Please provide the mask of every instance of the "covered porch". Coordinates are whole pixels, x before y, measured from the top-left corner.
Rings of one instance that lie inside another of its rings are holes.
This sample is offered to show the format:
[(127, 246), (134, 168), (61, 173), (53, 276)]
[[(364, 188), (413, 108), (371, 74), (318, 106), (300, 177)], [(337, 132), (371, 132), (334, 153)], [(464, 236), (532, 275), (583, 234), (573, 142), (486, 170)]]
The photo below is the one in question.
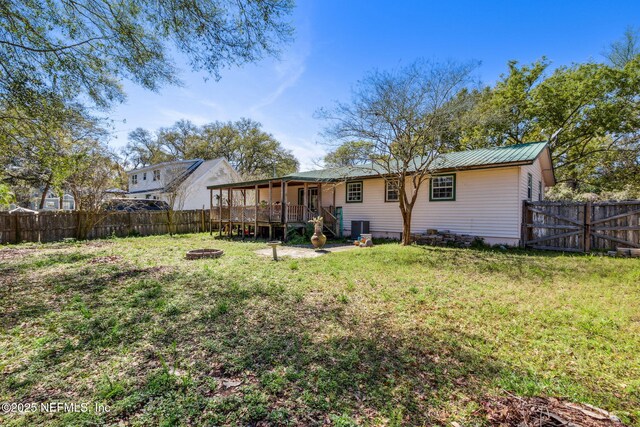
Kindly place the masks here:
[(243, 237), (251, 237), (256, 238), (260, 235), (271, 239), (279, 237), (285, 240), (290, 232), (305, 227), (310, 219), (320, 216), (324, 218), (324, 232), (331, 237), (340, 237), (340, 212), (336, 208), (336, 182), (332, 180), (308, 180), (278, 178), (223, 184), (208, 187), (210, 194), (211, 231), (215, 229), (231, 236), (234, 230)]

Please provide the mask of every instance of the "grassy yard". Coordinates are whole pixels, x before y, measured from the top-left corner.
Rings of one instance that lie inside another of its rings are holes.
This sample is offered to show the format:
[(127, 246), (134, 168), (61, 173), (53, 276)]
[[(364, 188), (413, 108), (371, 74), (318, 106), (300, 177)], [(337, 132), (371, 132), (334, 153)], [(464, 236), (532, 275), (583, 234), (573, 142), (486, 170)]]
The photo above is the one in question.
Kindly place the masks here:
[[(413, 247), (386, 244), (309, 259), (272, 261), (254, 254), (264, 243), (214, 241), (207, 234), (118, 239), (88, 242), (14, 246), (0, 250), (0, 402), (96, 402), (109, 406), (109, 413), (76, 412), (0, 414), (0, 425), (82, 425), (127, 423), (133, 425), (417, 425), (484, 425), (483, 403), (503, 394), (561, 396), (610, 410), (628, 424), (640, 427), (640, 261), (592, 256), (570, 256), (552, 253)], [(185, 250), (216, 246), (226, 252), (219, 260), (185, 261)]]

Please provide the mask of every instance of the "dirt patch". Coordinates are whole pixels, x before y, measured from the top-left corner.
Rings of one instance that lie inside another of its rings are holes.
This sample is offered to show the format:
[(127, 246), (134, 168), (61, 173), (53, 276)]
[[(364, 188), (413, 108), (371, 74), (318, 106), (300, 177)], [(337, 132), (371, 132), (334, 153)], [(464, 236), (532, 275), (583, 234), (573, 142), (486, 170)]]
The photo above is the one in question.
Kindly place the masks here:
[(21, 258), (25, 256), (33, 254), (37, 248), (33, 247), (27, 248), (14, 248), (4, 249), (0, 250), (0, 260), (5, 260), (17, 258)]
[(123, 260), (122, 256), (117, 255), (114, 255), (110, 256), (103, 256), (95, 257), (89, 260), (88, 263), (91, 264), (108, 264), (119, 263), (123, 261)]
[(617, 417), (604, 410), (590, 405), (570, 402), (550, 397), (533, 397), (523, 398), (515, 396), (508, 396), (487, 401), (483, 405), (486, 412), (490, 425), (495, 426), (544, 427), (558, 427), (562, 426), (571, 427), (619, 427), (624, 426)]
[[(355, 249), (361, 249), (353, 245), (342, 245), (340, 246), (325, 246), (325, 248), (321, 250), (316, 250), (310, 247), (286, 246), (278, 246), (277, 251), (278, 257), (299, 258), (314, 258), (334, 252), (338, 252)], [(255, 251), (259, 256), (272, 257), (272, 248), (266, 248)]]

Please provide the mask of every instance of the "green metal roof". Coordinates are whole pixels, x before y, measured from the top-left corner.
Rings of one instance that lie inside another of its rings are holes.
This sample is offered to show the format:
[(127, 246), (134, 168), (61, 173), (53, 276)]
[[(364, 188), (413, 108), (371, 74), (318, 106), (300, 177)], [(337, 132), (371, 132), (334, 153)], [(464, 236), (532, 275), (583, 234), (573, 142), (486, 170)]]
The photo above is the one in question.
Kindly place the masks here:
[[(485, 148), (447, 153), (437, 158), (432, 165), (434, 172), (461, 169), (492, 167), (510, 164), (528, 164), (534, 161), (547, 145), (545, 141), (500, 147)], [(342, 167), (302, 172), (298, 172), (272, 179), (273, 180), (323, 182), (332, 182), (352, 178), (374, 176), (384, 172), (380, 167), (370, 164)], [(232, 186), (238, 186), (256, 183), (269, 182), (265, 180), (236, 183)], [(212, 186), (206, 188), (219, 188), (231, 186), (231, 183)]]
[[(534, 161), (547, 144), (543, 142), (536, 142), (502, 147), (486, 148), (446, 153), (437, 158), (432, 165), (435, 171), (451, 169), (458, 169), (516, 163), (526, 163)], [(285, 180), (289, 179), (311, 180), (318, 181), (325, 180), (330, 181), (343, 178), (376, 175), (381, 171), (374, 165), (367, 164), (359, 166), (352, 166), (293, 173), (285, 176)]]

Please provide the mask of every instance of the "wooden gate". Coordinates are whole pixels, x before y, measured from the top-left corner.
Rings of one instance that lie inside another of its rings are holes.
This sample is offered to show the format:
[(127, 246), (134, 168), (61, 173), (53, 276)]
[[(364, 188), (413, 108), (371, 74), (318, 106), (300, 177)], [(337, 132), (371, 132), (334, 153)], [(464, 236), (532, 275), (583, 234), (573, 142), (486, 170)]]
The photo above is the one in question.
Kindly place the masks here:
[(640, 201), (624, 201), (622, 202), (524, 202), (522, 218), (522, 241), (524, 246), (530, 248), (580, 252), (589, 252), (593, 250), (610, 250), (619, 247), (640, 248)]

